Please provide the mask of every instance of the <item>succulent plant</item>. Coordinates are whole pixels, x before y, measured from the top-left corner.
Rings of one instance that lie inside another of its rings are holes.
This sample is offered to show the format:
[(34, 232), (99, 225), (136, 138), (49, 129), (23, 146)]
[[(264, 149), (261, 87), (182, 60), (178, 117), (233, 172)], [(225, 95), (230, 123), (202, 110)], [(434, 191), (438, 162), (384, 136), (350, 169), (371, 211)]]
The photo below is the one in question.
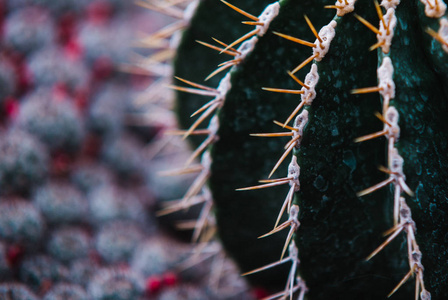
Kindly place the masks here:
[(99, 59), (106, 59), (112, 64), (119, 64), (117, 63), (127, 61), (126, 56), (129, 50), (128, 44), (130, 36), (128, 29), (115, 22), (99, 23), (90, 22), (85, 24), (80, 30), (79, 37), (81, 46), (82, 46), (85, 52), (86, 60), (90, 65), (94, 65)]
[(105, 164), (117, 173), (122, 179), (133, 178), (140, 178), (143, 171), (142, 163), (143, 157), (142, 151), (143, 145), (136, 137), (124, 134), (115, 139), (109, 140), (104, 144), (102, 152), (102, 158)]
[(27, 244), (35, 247), (37, 242), (38, 242), (45, 232), (45, 223), (39, 211), (30, 203), (21, 199), (7, 199), (3, 198), (0, 204), (1, 211), (0, 216), (0, 237), (5, 240)]
[(91, 216), (89, 221), (95, 224), (100, 224), (104, 222), (116, 220), (131, 220), (143, 223), (147, 220), (147, 216), (145, 212), (145, 207), (139, 198), (129, 190), (110, 185), (103, 185), (94, 190), (88, 195), (89, 205)]
[(71, 223), (76, 222), (85, 221), (85, 216), (88, 209), (88, 204), (86, 199), (77, 188), (65, 182), (57, 181), (51, 181), (46, 184), (39, 187), (35, 192), (32, 198), (34, 204), (42, 213), (45, 217), (48, 223), (57, 224)]
[(79, 189), (86, 193), (90, 192), (99, 187), (105, 185), (112, 183), (112, 175), (108, 169), (102, 165), (98, 163), (88, 162), (83, 162), (75, 167), (72, 173), (71, 180)]
[(32, 80), (36, 86), (41, 86), (52, 87), (58, 84), (63, 85), (71, 91), (75, 91), (86, 87), (89, 79), (89, 73), (85, 65), (81, 64), (78, 58), (69, 56), (64, 50), (59, 47), (55, 47), (47, 46), (36, 52), (28, 58), (28, 65)]
[(135, 246), (144, 238), (144, 235), (139, 227), (133, 223), (118, 221), (107, 223), (97, 232), (95, 239), (95, 247), (102, 258), (108, 262), (128, 262), (135, 250)]
[[(176, 24), (182, 35), (174, 34), (172, 41), (179, 41), (172, 71), (176, 79), (172, 88), (178, 90), (176, 104), (184, 137), (193, 136), (192, 143), (198, 148), (192, 156), (201, 157), (201, 164), (193, 165), (193, 157), (177, 173), (196, 172), (200, 174), (184, 197), (168, 210), (172, 212), (203, 201), (203, 213), (195, 226), (198, 238), (205, 225), (213, 225), (213, 211), (219, 237), (228, 253), (235, 259), (252, 284), (282, 291), (268, 298), (293, 297), (312, 299), (381, 299), (393, 294), (394, 299), (443, 299), (448, 293), (448, 251), (446, 238), (448, 202), (447, 124), (444, 119), (448, 106), (448, 23), (445, 3), (441, 0), (404, 1), (384, 0), (379, 4), (373, 1), (337, 0), (335, 4), (327, 1), (278, 1), (243, 0), (230, 3), (222, 0), (195, 1), (180, 15), (181, 8), (150, 1), (152, 8), (182, 18)], [(149, 40), (150, 46), (161, 49), (154, 55), (148, 69), (157, 72), (161, 53), (177, 46), (168, 43), (168, 26)], [(195, 136), (200, 134), (207, 136), (202, 141)], [(224, 54), (232, 58), (222, 63)], [(251, 32), (246, 25), (256, 26)]]
[(86, 288), (97, 269), (101, 268), (99, 262), (91, 257), (79, 259), (71, 263), (69, 271), (70, 273), (70, 278), (72, 283), (83, 286), (85, 288)]
[(85, 230), (79, 227), (63, 227), (58, 229), (53, 232), (51, 237), (48, 242), (47, 247), (48, 251), (52, 256), (62, 262), (67, 263), (74, 261), (74, 260), (87, 257), (90, 249), (91, 243), (89, 235), (85, 231)]
[(152, 239), (146, 241), (139, 246), (135, 251), (132, 260), (131, 265), (140, 273), (147, 277), (158, 274), (163, 274), (171, 268), (178, 262), (176, 257), (171, 255), (168, 250), (163, 243), (163, 242), (157, 239)]
[(54, 283), (68, 281), (68, 269), (60, 263), (54, 259), (48, 256), (44, 255), (36, 255), (27, 257), (22, 263), (20, 269), (20, 277), (23, 283), (25, 283), (35, 291), (40, 291), (53, 284)]
[(89, 129), (100, 136), (109, 137), (118, 135), (122, 129), (126, 102), (124, 100), (126, 95), (123, 89), (113, 85), (105, 88), (94, 97), (94, 101), (90, 108), (88, 121), (87, 121)]
[(0, 142), (0, 193), (17, 192), (21, 193), (28, 192), (33, 187), (43, 182), (48, 172), (48, 164), (49, 158), (46, 149), (37, 139), (25, 132), (18, 130), (9, 130), (2, 134), (2, 138)]
[(143, 279), (139, 273), (134, 272), (131, 270), (109, 269), (105, 269), (101, 270), (98, 270), (92, 279), (88, 287), (89, 293), (94, 300), (99, 300), (114, 299), (118, 300), (137, 299), (144, 289)]
[(54, 42), (55, 36), (55, 28), (48, 11), (43, 8), (33, 7), (25, 7), (24, 9), (18, 10), (9, 15), (5, 23), (5, 33), (4, 42), (6, 46), (21, 54), (28, 54)]
[(26, 97), (16, 120), (16, 126), (34, 135), (52, 151), (64, 151), (70, 153), (76, 153), (81, 146), (84, 133), (82, 119), (79, 112), (71, 101), (70, 97), (60, 97), (48, 89), (41, 89)]

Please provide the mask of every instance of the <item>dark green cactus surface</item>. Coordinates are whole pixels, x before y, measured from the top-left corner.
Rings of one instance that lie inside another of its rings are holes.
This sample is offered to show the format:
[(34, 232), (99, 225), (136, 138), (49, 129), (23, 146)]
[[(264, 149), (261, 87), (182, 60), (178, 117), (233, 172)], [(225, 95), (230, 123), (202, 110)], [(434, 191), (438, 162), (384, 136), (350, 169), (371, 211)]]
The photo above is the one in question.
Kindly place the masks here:
[[(300, 178), (301, 186), (294, 199), (300, 208), (299, 220), (301, 224), (295, 236), (300, 258), (299, 272), (309, 288), (306, 299), (384, 299), (409, 271), (405, 234), (401, 234), (380, 253), (367, 262), (366, 257), (385, 240), (382, 234), (393, 226), (393, 191), (389, 186), (366, 196), (358, 197), (356, 193), (389, 178), (377, 168), (387, 164), (386, 138), (380, 138), (360, 143), (353, 142), (358, 137), (382, 130), (384, 124), (373, 115), (382, 111), (381, 97), (376, 93), (353, 95), (351, 89), (377, 86), (377, 69), (385, 56), (381, 51), (369, 51), (369, 47), (376, 43), (376, 36), (355, 18), (353, 13), (334, 18), (334, 11), (323, 7), (335, 2), (282, 0), (280, 14), (271, 24), (268, 33), (260, 38), (253, 52), (240, 64), (231, 71), (231, 88), (218, 114), (220, 126), (218, 132), (219, 140), (211, 146), (212, 161), (210, 185), (216, 206), (219, 237), (227, 250), (245, 272), (279, 260), (288, 230), (262, 239), (256, 239), (272, 229), (289, 187), (285, 186), (251, 191), (235, 191), (239, 188), (257, 185), (257, 181), (266, 178), (284, 151), (283, 147), (291, 138), (252, 137), (248, 134), (288, 131), (274, 124), (273, 120), (284, 122), (300, 101), (300, 96), (266, 91), (262, 87), (301, 89), (287, 73), (311, 55), (310, 48), (281, 38), (271, 32), (279, 32), (313, 42), (315, 38), (302, 16), (306, 14), (318, 30), (333, 19), (337, 22), (336, 35), (325, 58), (317, 63), (320, 79), (316, 87), (317, 96), (309, 110), (309, 119), (299, 150), (294, 151), (301, 169)], [(396, 10), (397, 24), (389, 56), (393, 62), (396, 97), (390, 102), (399, 112), (400, 138), (396, 146), (404, 160), (405, 181), (416, 195), (405, 197), (416, 225), (416, 239), (423, 256), (425, 286), (434, 299), (446, 299), (448, 295), (448, 121), (448, 53), (425, 31), (427, 27), (438, 28), (438, 20), (425, 17), (423, 4), (418, 1), (402, 1)], [(203, 84), (203, 79), (228, 57), (196, 44), (195, 40), (209, 41), (212, 36), (229, 43), (252, 29), (239, 23), (244, 18), (218, 1), (202, 1), (189, 29), (185, 33), (178, 52), (175, 75)], [(284, 266), (248, 276), (252, 284), (279, 290), (284, 287), (288, 269)], [(182, 126), (187, 128), (194, 120), (188, 116), (208, 100), (201, 96), (178, 93), (178, 109)], [(379, 22), (373, 1), (357, 1), (354, 12), (378, 27)], [(268, 1), (232, 1), (237, 6), (255, 15), (261, 14)], [(410, 279), (390, 299), (414, 299), (415, 279)], [(271, 178), (285, 177), (291, 153)], [(302, 80), (310, 68), (310, 64), (294, 75)], [(204, 84), (217, 87), (218, 76)]]

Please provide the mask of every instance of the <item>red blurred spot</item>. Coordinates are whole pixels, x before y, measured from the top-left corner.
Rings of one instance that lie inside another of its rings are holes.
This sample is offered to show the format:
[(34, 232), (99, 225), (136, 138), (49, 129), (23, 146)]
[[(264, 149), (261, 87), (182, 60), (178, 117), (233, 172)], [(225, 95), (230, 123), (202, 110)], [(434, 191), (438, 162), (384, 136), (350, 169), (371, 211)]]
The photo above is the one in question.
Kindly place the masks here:
[(6, 11), (5, 2), (5, 0), (0, 0), (0, 21), (3, 21), (4, 19), (4, 15)]
[(4, 109), (6, 114), (8, 118), (13, 119), (16, 117), (19, 111), (19, 104), (17, 100), (17, 99), (10, 97), (6, 99), (4, 103)]
[(99, 81), (103, 80), (110, 76), (113, 70), (113, 64), (110, 58), (108, 57), (99, 57), (99, 58), (95, 60), (93, 67), (93, 74), (95, 79)]
[(178, 277), (176, 273), (172, 272), (168, 272), (164, 274), (162, 279), (164, 287), (165, 286), (173, 286), (177, 284), (178, 282)]
[(68, 89), (65, 83), (61, 82), (54, 84), (52, 91), (54, 98), (57, 101), (62, 101), (66, 100), (69, 94)]
[(254, 288), (252, 291), (253, 296), (257, 299), (261, 299), (265, 298), (269, 296), (268, 292), (263, 288), (257, 287), (258, 288)]
[(64, 52), (68, 59), (72, 60), (77, 62), (82, 60), (83, 56), (83, 49), (79, 42), (75, 39), (69, 39), (65, 44), (64, 48)]
[(87, 9), (88, 22), (89, 21), (93, 23), (102, 23), (106, 22), (111, 18), (112, 14), (112, 8), (110, 4), (105, 1), (95, 1), (91, 3), (90, 3)]
[(154, 77), (144, 74), (130, 74), (131, 84), (133, 88), (139, 90), (143, 90), (147, 88), (148, 86), (154, 82)]
[(23, 256), (24, 252), (23, 248), (18, 245), (12, 245), (8, 247), (6, 255), (7, 261), (9, 265), (13, 267), (18, 265), (21, 260)]
[(156, 135), (162, 136), (165, 134), (164, 132), (170, 129), (167, 125), (166, 127), (165, 124), (153, 124), (155, 125), (151, 125), (148, 129), (148, 132), (151, 137), (153, 137), (158, 136)]
[(90, 259), (91, 260), (96, 264), (101, 264), (102, 260), (102, 259), (99, 253), (95, 250), (91, 250), (88, 255)]
[(61, 44), (65, 44), (71, 40), (72, 40), (75, 33), (76, 23), (76, 18), (74, 14), (72, 13), (67, 13), (60, 17), (57, 28), (58, 39)]
[(33, 80), (32, 75), (22, 57), (16, 56), (14, 55), (13, 59), (11, 60), (13, 61), (16, 73), (16, 79), (17, 93), (18, 95), (22, 95), (24, 94), (31, 88)]
[(75, 104), (79, 111), (82, 112), (86, 111), (87, 107), (88, 109), (89, 99), (89, 91), (86, 89), (79, 89), (74, 92), (74, 98)]
[(53, 155), (52, 160), (52, 167), (51, 169), (53, 174), (58, 175), (67, 174), (71, 169), (73, 162), (71, 157), (67, 154), (63, 152), (58, 152)]
[(157, 276), (150, 276), (146, 281), (146, 290), (148, 294), (152, 294), (156, 293), (161, 290), (162, 284), (162, 280)]
[(116, 268), (121, 271), (128, 271), (130, 268), (129, 264), (125, 262), (118, 262), (120, 263), (116, 264)]
[(96, 158), (99, 154), (101, 149), (101, 140), (99, 137), (92, 135), (88, 135), (84, 140), (84, 142), (82, 146), (82, 154), (88, 157)]
[(46, 294), (51, 288), (53, 284), (53, 282), (49, 279), (43, 279), (41, 283), (39, 293), (42, 294)]

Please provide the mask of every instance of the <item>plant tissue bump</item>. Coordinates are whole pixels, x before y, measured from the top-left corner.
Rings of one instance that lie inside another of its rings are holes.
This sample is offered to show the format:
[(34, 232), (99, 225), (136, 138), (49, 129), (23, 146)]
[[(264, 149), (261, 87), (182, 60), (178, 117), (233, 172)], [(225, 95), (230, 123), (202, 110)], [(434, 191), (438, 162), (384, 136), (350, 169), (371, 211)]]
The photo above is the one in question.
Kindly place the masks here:
[[(174, 70), (179, 118), (185, 134), (193, 137), (202, 166), (197, 169), (192, 162), (185, 170), (198, 170), (198, 177), (178, 207), (186, 207), (201, 197), (207, 212), (214, 212), (218, 237), (253, 285), (279, 291), (270, 298), (327, 299), (385, 299), (388, 295), (395, 299), (443, 299), (448, 293), (447, 201), (448, 177), (447, 145), (448, 123), (444, 118), (448, 110), (448, 26), (445, 3), (441, 0), (401, 1), (397, 0), (369, 1), (339, 0), (335, 2), (286, 0), (272, 3), (265, 1), (234, 1), (200, 0), (179, 44)], [(207, 135), (202, 141), (196, 138), (200, 133)]]

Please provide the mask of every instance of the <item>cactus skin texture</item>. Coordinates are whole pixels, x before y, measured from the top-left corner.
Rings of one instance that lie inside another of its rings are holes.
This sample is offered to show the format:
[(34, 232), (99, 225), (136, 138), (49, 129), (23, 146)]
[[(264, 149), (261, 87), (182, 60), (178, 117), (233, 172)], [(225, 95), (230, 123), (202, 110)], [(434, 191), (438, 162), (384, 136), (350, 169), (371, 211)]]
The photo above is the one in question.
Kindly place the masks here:
[[(444, 118), (448, 110), (448, 53), (443, 50), (441, 43), (425, 32), (429, 26), (437, 32), (440, 19), (426, 17), (425, 6), (421, 1), (401, 1), (396, 10), (397, 21), (390, 51), (385, 55), (381, 49), (368, 51), (377, 41), (375, 35), (355, 17), (355, 13), (378, 27), (379, 20), (373, 1), (357, 1), (354, 13), (334, 18), (334, 10), (322, 8), (333, 3), (326, 1), (280, 1), (280, 13), (270, 25), (268, 32), (258, 41), (252, 53), (231, 70), (231, 88), (225, 96), (225, 101), (216, 114), (219, 119), (218, 140), (210, 146), (211, 160), (209, 184), (213, 196), (219, 237), (228, 253), (237, 261), (242, 271), (246, 272), (279, 260), (288, 230), (260, 239), (256, 239), (272, 229), (289, 187), (281, 186), (261, 190), (239, 191), (235, 189), (256, 185), (258, 180), (266, 178), (284, 151), (283, 147), (290, 138), (280, 137), (271, 138), (253, 137), (249, 134), (289, 131), (273, 124), (273, 120), (284, 122), (300, 101), (297, 95), (264, 91), (262, 87), (293, 89), (301, 88), (287, 73), (311, 55), (310, 48), (276, 36), (273, 32), (279, 32), (312, 42), (315, 38), (302, 16), (306, 13), (317, 31), (333, 19), (337, 22), (335, 37), (326, 56), (317, 64), (319, 77), (313, 104), (306, 107), (309, 117), (299, 148), (287, 157), (271, 178), (285, 177), (290, 156), (295, 155), (300, 169), (300, 190), (295, 193), (293, 202), (298, 205), (300, 226), (293, 236), (299, 252), (298, 272), (307, 284), (307, 299), (384, 299), (409, 271), (408, 250), (406, 234), (401, 233), (376, 256), (366, 262), (366, 257), (386, 239), (381, 234), (394, 226), (394, 191), (392, 183), (366, 196), (357, 196), (358, 192), (388, 179), (389, 175), (379, 171), (378, 166), (388, 164), (387, 140), (383, 137), (359, 143), (353, 142), (358, 137), (382, 130), (384, 124), (373, 115), (383, 110), (383, 99), (378, 93), (356, 94), (351, 90), (378, 85), (377, 69), (388, 55), (391, 59), (394, 70), (395, 96), (389, 103), (399, 112), (400, 139), (394, 144), (404, 161), (403, 171), (413, 196), (402, 194), (410, 208), (415, 226), (415, 239), (422, 254), (425, 287), (431, 294), (432, 299), (445, 299), (448, 294), (448, 245), (446, 237), (448, 218), (448, 161), (446, 153), (448, 138), (448, 124)], [(204, 0), (200, 4), (181, 42), (175, 62), (175, 75), (202, 84), (204, 79), (218, 64), (226, 59), (209, 49), (195, 44), (197, 40), (209, 42), (212, 36), (229, 43), (248, 32), (247, 26), (238, 24), (244, 18), (218, 1)], [(248, 277), (252, 284), (274, 290), (284, 288), (289, 268), (283, 265)], [(188, 129), (194, 121), (189, 115), (209, 100), (202, 96), (178, 92), (177, 105), (181, 126)], [(390, 299), (414, 299), (416, 280), (414, 276), (392, 295)], [(257, 16), (270, 3), (265, 1), (235, 1), (231, 3)], [(310, 64), (293, 74), (302, 81), (310, 68)], [(204, 84), (215, 88), (224, 72)], [(192, 143), (198, 145), (201, 140), (193, 139)]]

